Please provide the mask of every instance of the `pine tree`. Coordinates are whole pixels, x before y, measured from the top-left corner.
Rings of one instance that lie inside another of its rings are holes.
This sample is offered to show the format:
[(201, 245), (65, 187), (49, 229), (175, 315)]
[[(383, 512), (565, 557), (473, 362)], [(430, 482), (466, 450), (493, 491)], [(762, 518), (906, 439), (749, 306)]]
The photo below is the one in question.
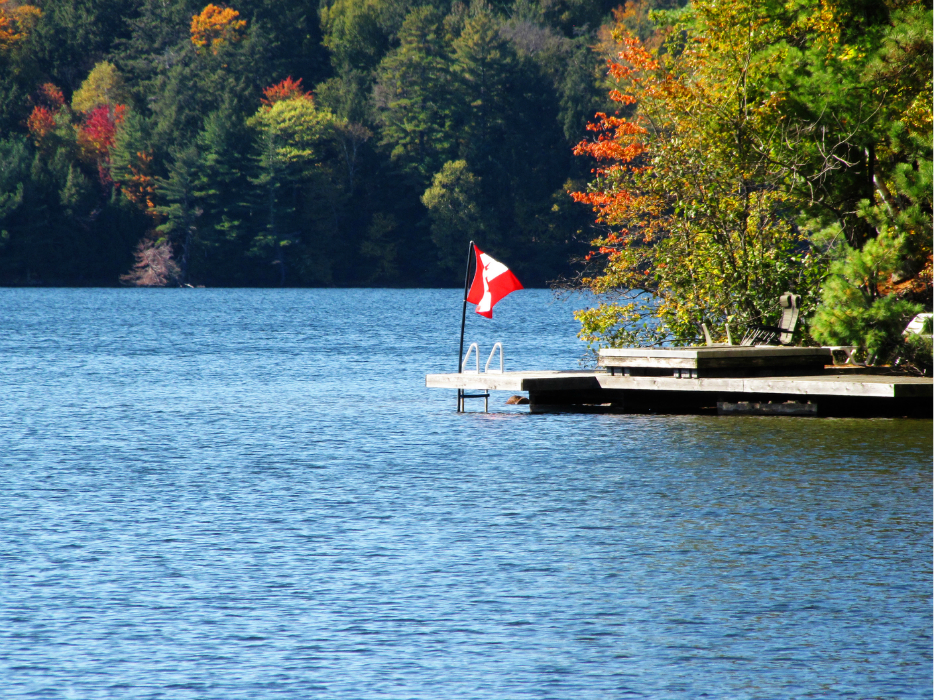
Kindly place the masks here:
[(479, 4), (467, 22), (462, 33), (454, 42), (455, 63), (453, 69), (457, 77), (458, 97), (458, 124), (460, 136), (460, 154), (481, 173), (494, 166), (502, 167), (500, 157), (512, 105), (511, 94), (516, 88), (516, 69), (517, 59), (511, 45), (498, 33), (498, 25), (490, 9)]
[(860, 251), (847, 246), (844, 258), (833, 263), (829, 276), (824, 284), (823, 303), (817, 311), (811, 323), (812, 334), (820, 342), (832, 345), (857, 345), (863, 350), (870, 364), (891, 354), (903, 343), (902, 332), (911, 318), (923, 310), (923, 306), (891, 293), (884, 293), (885, 287), (905, 257), (905, 237), (886, 232), (866, 242)]
[(391, 150), (391, 158), (398, 163), (403, 171), (413, 173), (419, 183), (425, 184), (455, 152), (457, 134), (454, 121), (454, 97), (452, 93), (451, 48), (445, 39), (442, 14), (430, 7), (420, 7), (409, 13), (400, 32), (400, 46), (386, 56), (377, 70), (378, 80), (375, 93), (381, 124), (381, 143)]
[(222, 283), (240, 282), (245, 281), (238, 270), (245, 253), (245, 240), (250, 211), (247, 203), (250, 132), (245, 127), (232, 101), (228, 100), (216, 111), (207, 117), (204, 127), (197, 140), (201, 161), (195, 185), (195, 194), (205, 209), (200, 221), (200, 243), (208, 260), (200, 277)]
[(156, 192), (160, 200), (166, 203), (155, 206), (155, 212), (165, 219), (155, 230), (164, 235), (167, 240), (180, 253), (178, 257), (179, 271), (179, 282), (184, 285), (189, 283), (189, 270), (192, 250), (198, 236), (198, 220), (203, 212), (203, 207), (195, 192), (200, 159), (197, 149), (193, 145), (173, 151), (167, 178), (156, 178)]

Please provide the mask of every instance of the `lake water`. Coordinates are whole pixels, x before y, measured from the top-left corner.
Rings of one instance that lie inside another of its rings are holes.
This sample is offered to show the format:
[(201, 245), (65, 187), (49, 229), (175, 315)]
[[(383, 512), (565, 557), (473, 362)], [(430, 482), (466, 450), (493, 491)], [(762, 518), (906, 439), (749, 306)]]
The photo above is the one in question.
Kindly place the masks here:
[[(425, 373), (455, 370), (460, 306), (457, 290), (3, 290), (0, 298), (0, 698), (306, 699), (931, 698), (932, 421), (730, 417), (531, 415), (494, 393), (490, 414), (457, 415), (452, 392), (424, 389)], [(549, 292), (529, 289), (500, 303), (491, 322), (470, 313), (467, 339), (480, 341), (483, 360), (496, 339), (505, 344), (507, 369), (573, 368), (582, 354), (569, 304), (552, 302)]]

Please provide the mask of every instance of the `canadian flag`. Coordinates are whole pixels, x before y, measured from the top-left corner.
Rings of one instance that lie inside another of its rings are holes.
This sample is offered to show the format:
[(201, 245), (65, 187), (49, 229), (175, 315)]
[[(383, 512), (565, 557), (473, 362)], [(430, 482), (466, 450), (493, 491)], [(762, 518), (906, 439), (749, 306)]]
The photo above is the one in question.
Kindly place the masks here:
[(523, 289), (522, 285), (507, 267), (481, 251), (478, 247), (474, 245), (476, 256), (476, 272), (466, 300), (477, 305), (476, 313), (487, 318), (492, 318), (492, 310), (494, 305), (503, 298), (514, 291)]

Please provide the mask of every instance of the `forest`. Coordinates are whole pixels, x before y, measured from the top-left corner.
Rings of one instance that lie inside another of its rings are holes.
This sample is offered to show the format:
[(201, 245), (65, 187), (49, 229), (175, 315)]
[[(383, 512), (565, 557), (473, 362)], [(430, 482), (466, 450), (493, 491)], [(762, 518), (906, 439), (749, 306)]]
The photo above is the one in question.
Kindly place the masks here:
[[(591, 166), (571, 153), (594, 113), (609, 106), (605, 66), (597, 48), (613, 20), (614, 0), (511, 0), (467, 5), (447, 0), (257, 0), (216, 4), (195, 0), (0, 0), (0, 285), (415, 286), (460, 284), (470, 238), (510, 265), (527, 286), (540, 286), (573, 270), (570, 261), (587, 251), (593, 216), (567, 195), (585, 184)], [(649, 32), (649, 11), (677, 5), (664, 0), (641, 0), (627, 9), (634, 28)]]
[[(902, 330), (913, 315), (932, 308), (932, 8), (930, 0), (474, 0), (258, 0), (217, 4), (191, 0), (0, 0), (0, 285), (271, 286), (458, 286), (470, 239), (508, 264), (525, 284), (591, 292), (598, 301), (577, 315), (590, 347), (700, 343), (705, 325), (718, 340), (774, 319), (778, 295), (789, 290), (803, 296), (800, 342), (858, 346), (869, 361), (906, 354)], [(928, 349), (908, 361), (931, 365)]]

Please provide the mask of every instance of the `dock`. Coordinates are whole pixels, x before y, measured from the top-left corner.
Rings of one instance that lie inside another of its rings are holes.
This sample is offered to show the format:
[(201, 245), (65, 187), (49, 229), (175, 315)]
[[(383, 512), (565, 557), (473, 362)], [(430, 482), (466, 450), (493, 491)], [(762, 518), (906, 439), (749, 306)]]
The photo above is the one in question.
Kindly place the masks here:
[[(481, 392), (499, 391), (528, 394), (530, 413), (580, 412), (623, 413), (798, 415), (802, 416), (933, 417), (934, 381), (929, 377), (874, 373), (872, 369), (824, 364), (830, 353), (787, 352), (774, 366), (764, 358), (773, 351), (748, 352), (749, 348), (713, 353), (714, 348), (643, 351), (641, 362), (633, 360), (634, 352), (603, 351), (600, 362), (605, 367), (594, 370), (491, 372), (428, 374), (426, 387)], [(736, 361), (744, 356), (751, 359), (745, 363)]]

